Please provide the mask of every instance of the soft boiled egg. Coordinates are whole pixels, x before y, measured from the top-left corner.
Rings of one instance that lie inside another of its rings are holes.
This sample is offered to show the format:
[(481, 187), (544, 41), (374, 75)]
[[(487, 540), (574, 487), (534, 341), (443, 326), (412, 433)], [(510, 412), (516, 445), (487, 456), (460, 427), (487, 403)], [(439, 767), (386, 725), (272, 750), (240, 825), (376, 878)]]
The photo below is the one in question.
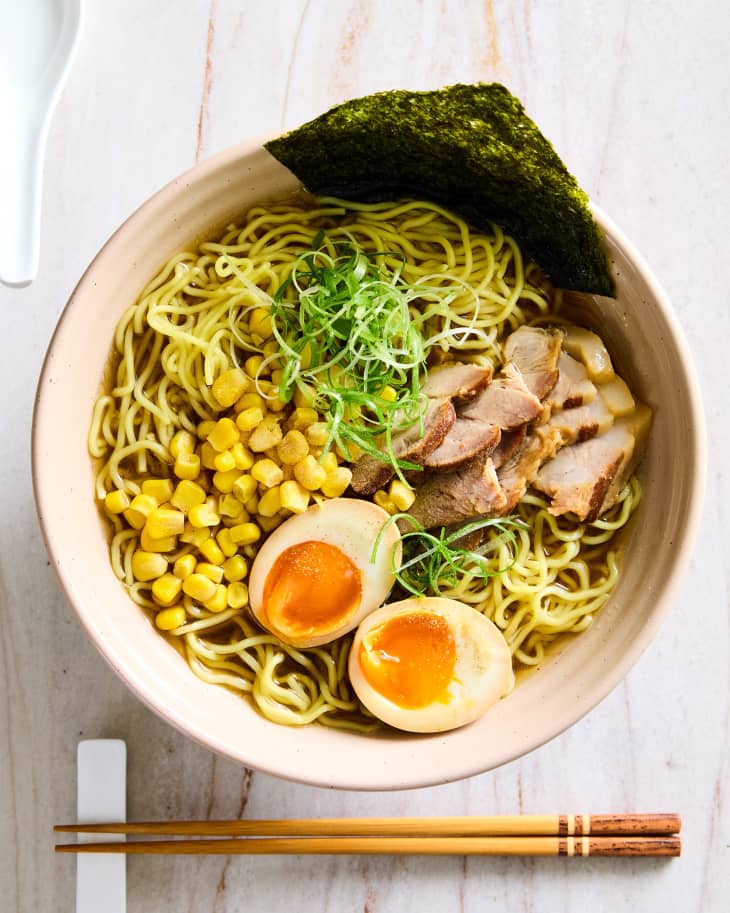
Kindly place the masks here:
[(438, 597), (413, 597), (383, 607), (367, 616), (358, 629), (349, 656), (349, 676), (357, 696), (370, 712), (393, 727), (412, 732), (439, 732), (459, 727), (475, 720), (513, 688), (514, 682), (510, 650), (500, 630), (488, 619), (473, 608), (455, 600)]
[(250, 606), (259, 623), (286, 643), (298, 647), (310, 647), (328, 643), (354, 629), (364, 617), (383, 603), (394, 583), (393, 563), (399, 568), (401, 557), (400, 534), (394, 522), (385, 528), (373, 557), (374, 546), (390, 514), (373, 503), (350, 498), (334, 498), (315, 505), (285, 521), (269, 537), (259, 551), (252, 566), (249, 587)]

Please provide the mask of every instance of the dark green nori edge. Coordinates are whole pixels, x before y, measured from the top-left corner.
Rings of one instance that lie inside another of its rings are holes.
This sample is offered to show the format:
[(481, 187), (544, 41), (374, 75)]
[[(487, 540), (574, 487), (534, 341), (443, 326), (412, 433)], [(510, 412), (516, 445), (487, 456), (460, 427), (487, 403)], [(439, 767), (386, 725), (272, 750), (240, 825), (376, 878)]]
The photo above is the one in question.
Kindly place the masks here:
[(615, 290), (600, 232), (590, 212), (588, 198), (519, 102), (505, 87), (497, 83), (454, 86), (431, 92), (389, 91), (345, 102), (297, 129), (265, 144), (268, 151), (292, 171), (311, 193), (369, 202), (411, 197), (435, 200), (461, 215), (478, 228), (489, 230), (493, 222), (512, 235), (558, 287), (613, 297)]

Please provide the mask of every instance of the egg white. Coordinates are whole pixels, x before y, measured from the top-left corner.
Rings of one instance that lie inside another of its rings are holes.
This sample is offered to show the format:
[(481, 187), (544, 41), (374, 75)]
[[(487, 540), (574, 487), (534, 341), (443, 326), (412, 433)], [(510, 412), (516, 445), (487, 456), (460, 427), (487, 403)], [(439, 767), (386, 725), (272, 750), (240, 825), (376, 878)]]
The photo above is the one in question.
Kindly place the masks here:
[[(514, 687), (511, 653), (501, 631), (486, 617), (471, 607), (455, 600), (438, 597), (414, 597), (386, 605), (364, 618), (358, 629), (349, 656), (349, 677), (359, 699), (372, 714), (393, 727), (410, 732), (442, 732), (465, 725), (479, 718)], [(431, 611), (447, 621), (455, 641), (456, 658), (453, 676), (447, 690), (449, 699), (436, 701), (422, 708), (403, 708), (374, 688), (364, 675), (359, 658), (360, 646), (369, 633), (396, 616)]]
[[(348, 498), (333, 498), (311, 506), (303, 513), (294, 515), (279, 526), (269, 537), (260, 549), (253, 563), (249, 583), (249, 603), (253, 613), (259, 622), (287, 644), (302, 648), (326, 644), (351, 631), (370, 613), (382, 605), (393, 585), (392, 555), (395, 548), (396, 568), (401, 564), (400, 534), (395, 524), (390, 524), (385, 531), (373, 562), (371, 557), (377, 537), (390, 515), (383, 509), (371, 502)], [(262, 613), (264, 588), (267, 578), (277, 558), (288, 548), (307, 541), (318, 541), (337, 547), (348, 557), (359, 570), (362, 590), (360, 603), (345, 623), (334, 629), (323, 631), (314, 629), (295, 637), (268, 627)]]

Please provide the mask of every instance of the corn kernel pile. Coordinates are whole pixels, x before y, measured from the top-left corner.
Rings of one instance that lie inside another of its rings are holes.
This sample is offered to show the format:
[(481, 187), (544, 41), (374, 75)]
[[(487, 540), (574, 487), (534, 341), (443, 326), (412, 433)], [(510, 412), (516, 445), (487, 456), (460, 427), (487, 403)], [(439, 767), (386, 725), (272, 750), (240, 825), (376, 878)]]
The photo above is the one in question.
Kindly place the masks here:
[[(155, 607), (157, 628), (174, 632), (203, 609), (215, 613), (243, 608), (249, 602), (245, 579), (260, 540), (291, 515), (305, 511), (313, 500), (341, 496), (350, 484), (351, 471), (340, 463), (335, 449), (322, 456), (329, 430), (316, 411), (298, 394), (291, 405), (259, 394), (275, 393), (281, 372), (271, 371), (271, 381), (261, 380), (262, 356), (250, 356), (243, 367), (226, 370), (213, 382), (212, 393), (221, 410), (218, 419), (199, 422), (195, 433), (180, 429), (170, 441), (171, 477), (150, 477), (141, 482), (141, 491), (132, 497), (116, 487), (103, 499), (106, 512), (124, 522), (134, 532), (128, 576), (150, 589), (150, 605)], [(262, 337), (271, 333), (264, 315), (254, 312), (250, 320)], [(393, 506), (402, 504), (398, 488), (388, 495)]]

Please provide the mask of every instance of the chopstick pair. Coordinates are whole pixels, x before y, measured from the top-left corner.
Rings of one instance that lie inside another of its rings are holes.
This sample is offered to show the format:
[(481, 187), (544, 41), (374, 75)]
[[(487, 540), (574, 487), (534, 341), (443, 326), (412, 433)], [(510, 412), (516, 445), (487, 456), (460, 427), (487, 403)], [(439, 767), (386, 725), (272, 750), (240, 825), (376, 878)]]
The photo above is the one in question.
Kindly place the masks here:
[(543, 815), (419, 818), (293, 819), (151, 822), (55, 825), (55, 832), (209, 838), (196, 839), (60, 844), (54, 848), (61, 853), (281, 855), (295, 854), (308, 855), (506, 855), (583, 857), (594, 856), (679, 856), (681, 852), (681, 820), (678, 814), (625, 814), (617, 815)]

